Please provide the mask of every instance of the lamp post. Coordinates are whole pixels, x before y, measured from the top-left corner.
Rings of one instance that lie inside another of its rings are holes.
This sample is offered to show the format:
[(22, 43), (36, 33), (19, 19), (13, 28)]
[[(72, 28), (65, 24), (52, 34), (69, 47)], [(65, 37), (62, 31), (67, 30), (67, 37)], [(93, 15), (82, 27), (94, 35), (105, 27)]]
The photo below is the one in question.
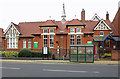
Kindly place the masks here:
[(57, 52), (57, 58), (59, 61), (59, 47), (58, 45)]
[(58, 41), (55, 42), (58, 44), (57, 49), (57, 58), (59, 61), (59, 45)]

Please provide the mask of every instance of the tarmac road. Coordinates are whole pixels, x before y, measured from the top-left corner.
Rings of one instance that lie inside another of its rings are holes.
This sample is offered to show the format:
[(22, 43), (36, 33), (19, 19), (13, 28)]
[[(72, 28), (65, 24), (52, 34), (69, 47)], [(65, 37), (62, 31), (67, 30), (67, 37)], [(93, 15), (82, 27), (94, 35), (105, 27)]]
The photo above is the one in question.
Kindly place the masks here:
[(36, 63), (27, 63), (11, 62), (2, 62), (2, 67), (0, 67), (1, 70), (2, 68), (2, 76), (5, 77), (118, 77), (118, 65), (101, 65), (85, 64), (52, 64)]

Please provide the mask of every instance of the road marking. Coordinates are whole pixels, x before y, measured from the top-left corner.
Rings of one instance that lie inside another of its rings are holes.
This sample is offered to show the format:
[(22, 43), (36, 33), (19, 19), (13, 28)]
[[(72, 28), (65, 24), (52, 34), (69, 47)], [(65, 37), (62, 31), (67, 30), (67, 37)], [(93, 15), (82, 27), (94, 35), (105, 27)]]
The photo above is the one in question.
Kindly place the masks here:
[(7, 67), (0, 67), (2, 69), (14, 69), (19, 70), (21, 68), (17, 68)]
[(43, 69), (43, 71), (47, 71), (60, 72), (69, 72), (82, 73), (100, 73), (97, 71), (89, 71), (91, 72), (87, 71), (78, 71), (66, 70), (59, 70), (47, 69)]

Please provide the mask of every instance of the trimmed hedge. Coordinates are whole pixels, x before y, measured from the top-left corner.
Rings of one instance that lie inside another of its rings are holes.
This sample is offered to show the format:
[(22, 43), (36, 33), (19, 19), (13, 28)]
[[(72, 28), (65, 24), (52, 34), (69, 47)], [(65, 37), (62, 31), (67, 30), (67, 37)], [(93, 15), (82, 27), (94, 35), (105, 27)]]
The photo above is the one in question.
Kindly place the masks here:
[[(23, 49), (19, 52), (18, 57), (42, 57), (43, 56), (42, 53), (44, 52), (40, 51), (41, 52), (37, 51), (33, 51), (29, 49), (25, 48)], [(49, 51), (49, 57), (53, 56), (52, 55), (52, 51)]]
[(0, 57), (18, 57), (18, 53), (20, 52), (12, 51), (0, 51)]

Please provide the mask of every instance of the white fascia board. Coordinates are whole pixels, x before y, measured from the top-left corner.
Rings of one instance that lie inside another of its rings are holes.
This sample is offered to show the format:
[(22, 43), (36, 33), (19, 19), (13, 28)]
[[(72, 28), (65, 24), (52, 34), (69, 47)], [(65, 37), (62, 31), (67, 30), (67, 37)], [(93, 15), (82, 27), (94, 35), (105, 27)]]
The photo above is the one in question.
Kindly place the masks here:
[(6, 30), (5, 31), (4, 35), (5, 35), (11, 26), (12, 25), (18, 33), (19, 35), (20, 33), (16, 28), (14, 25), (15, 24), (10, 23)]
[[(102, 22), (107, 26), (110, 31), (112, 29), (108, 26), (107, 22), (106, 24), (104, 20), (101, 20), (98, 24), (94, 29), (95, 30), (100, 30), (102, 29), (98, 29), (96, 28), (100, 26), (97, 26)], [(103, 29), (101, 30), (105, 30), (107, 29)]]
[(99, 21), (100, 20), (102, 19), (96, 14), (92, 17), (91, 21), (92, 20), (93, 21), (95, 17), (97, 17)]

